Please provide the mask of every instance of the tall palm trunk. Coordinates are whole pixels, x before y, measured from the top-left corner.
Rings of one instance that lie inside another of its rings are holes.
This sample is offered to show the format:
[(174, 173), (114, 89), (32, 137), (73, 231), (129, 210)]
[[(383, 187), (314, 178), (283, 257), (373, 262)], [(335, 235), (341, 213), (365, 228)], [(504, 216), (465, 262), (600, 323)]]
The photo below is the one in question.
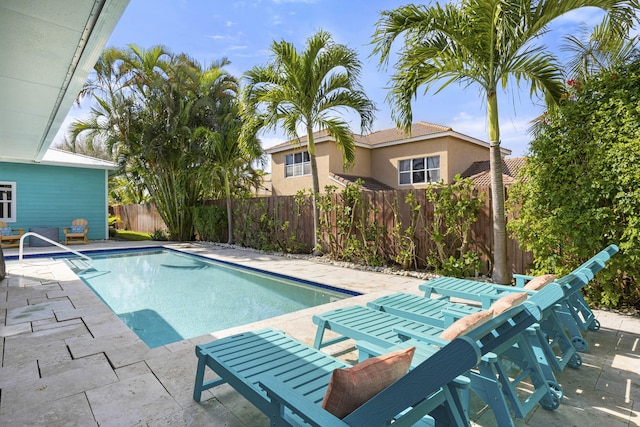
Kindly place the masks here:
[(492, 212), (494, 216), (493, 220), (494, 262), (492, 276), (493, 282), (501, 284), (509, 284), (511, 281), (511, 275), (508, 267), (507, 252), (507, 241), (504, 192), (503, 180), (502, 159), (500, 147), (500, 133), (498, 117), (498, 104), (496, 90), (487, 92), (488, 110), (488, 116), (490, 147), (490, 165), (492, 201)]
[(224, 173), (224, 182), (226, 197), (227, 220), (228, 224), (228, 239), (227, 243), (232, 245), (233, 239), (233, 224), (232, 205), (230, 185), (228, 174)]
[(313, 232), (313, 251), (316, 252), (318, 245), (319, 223), (319, 208), (316, 199), (320, 191), (319, 184), (319, 180), (316, 156), (315, 153), (315, 145), (313, 137), (313, 131), (312, 127), (308, 125), (307, 127), (308, 149), (310, 160), (312, 179), (312, 199), (314, 231)]

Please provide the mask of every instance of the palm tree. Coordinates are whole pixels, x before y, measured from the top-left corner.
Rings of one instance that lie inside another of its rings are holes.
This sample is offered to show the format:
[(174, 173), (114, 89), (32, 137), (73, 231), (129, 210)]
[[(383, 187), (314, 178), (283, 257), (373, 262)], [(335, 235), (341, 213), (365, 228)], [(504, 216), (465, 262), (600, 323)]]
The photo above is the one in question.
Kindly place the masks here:
[(204, 127), (215, 132), (219, 124), (219, 111), (237, 97), (238, 89), (237, 80), (221, 69), (229, 61), (223, 60), (205, 68), (184, 54), (173, 55), (160, 46), (143, 50), (131, 44), (127, 50), (104, 52), (96, 70), (96, 77), (86, 84), (86, 93), (92, 93), (96, 104), (87, 120), (77, 122), (71, 127), (74, 139), (84, 137), (86, 141), (99, 138), (115, 157), (130, 180), (136, 183), (142, 182), (147, 192), (152, 198), (173, 239), (188, 240), (193, 236), (193, 209), (210, 190), (209, 183), (199, 178), (208, 161), (203, 141), (195, 136), (196, 129)]
[(601, 24), (596, 26), (589, 32), (586, 28), (582, 28), (582, 35), (570, 35), (565, 38), (565, 42), (561, 49), (570, 53), (570, 57), (567, 63), (568, 74), (570, 78), (576, 81), (585, 81), (591, 76), (606, 70), (611, 72), (615, 68), (632, 60), (638, 53), (638, 38), (624, 38), (612, 36), (609, 26), (609, 21), (605, 20)]
[(298, 141), (298, 127), (304, 129), (311, 166), (314, 220), (314, 248), (318, 249), (319, 214), (315, 196), (320, 192), (313, 130), (327, 130), (343, 153), (345, 166), (352, 165), (355, 160), (355, 149), (354, 138), (347, 121), (340, 117), (341, 110), (353, 111), (359, 116), (362, 132), (369, 132), (373, 123), (375, 108), (362, 89), (359, 80), (361, 65), (356, 52), (341, 44), (334, 43), (330, 34), (321, 30), (308, 39), (304, 50), (300, 53), (289, 41), (272, 42), (273, 61), (265, 66), (256, 66), (245, 74), (247, 84), (243, 92), (243, 100), (246, 107), (245, 116), (254, 121), (247, 128), (275, 129), (280, 125), (291, 139)]
[(486, 98), (490, 153), (494, 250), (493, 280), (498, 283), (511, 283), (511, 274), (507, 262), (507, 240), (498, 113), (498, 86), (505, 88), (510, 78), (515, 78), (517, 85), (523, 80), (530, 82), (531, 95), (542, 92), (551, 100), (559, 101), (564, 89), (562, 71), (555, 56), (536, 43), (552, 21), (568, 12), (587, 6), (598, 7), (608, 12), (613, 34), (623, 36), (635, 21), (636, 3), (623, 0), (463, 0), (444, 6), (407, 5), (391, 11), (382, 12), (373, 36), (373, 53), (381, 55), (380, 66), (388, 65), (394, 42), (399, 36), (404, 35), (404, 45), (399, 53), (388, 96), (397, 125), (409, 132), (412, 121), (411, 102), (422, 85), (427, 91), (438, 82), (442, 82), (439, 90), (454, 82), (467, 85), (478, 84)]
[(226, 200), (228, 235), (228, 244), (233, 243), (233, 226), (232, 197), (237, 189), (245, 189), (252, 186), (257, 187), (261, 180), (257, 172), (253, 167), (254, 162), (262, 159), (263, 151), (259, 139), (255, 137), (240, 137), (243, 133), (244, 120), (239, 114), (239, 110), (236, 105), (232, 105), (228, 114), (221, 121), (219, 131), (213, 131), (204, 127), (200, 127), (196, 130), (195, 137), (206, 141), (206, 151), (209, 166), (205, 168), (206, 172), (215, 183), (214, 187), (220, 188)]

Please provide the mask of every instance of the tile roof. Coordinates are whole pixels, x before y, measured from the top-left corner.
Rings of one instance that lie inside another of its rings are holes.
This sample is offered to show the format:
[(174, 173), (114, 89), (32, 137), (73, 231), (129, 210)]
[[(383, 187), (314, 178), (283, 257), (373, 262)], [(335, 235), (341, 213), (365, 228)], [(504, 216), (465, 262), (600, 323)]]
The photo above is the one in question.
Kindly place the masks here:
[(364, 182), (363, 186), (363, 190), (373, 191), (388, 190), (393, 190), (393, 188), (372, 178), (366, 177), (353, 176), (349, 175), (341, 174), (329, 173), (329, 176), (341, 184), (345, 186), (348, 184), (355, 184), (356, 180), (360, 179)]
[(451, 132), (452, 128), (424, 122), (417, 122), (412, 124), (410, 135), (397, 128), (390, 128), (374, 132), (366, 136), (366, 142), (372, 145), (388, 142), (396, 141), (411, 138), (424, 136), (447, 132)]
[[(391, 128), (377, 131), (367, 135), (353, 134), (355, 142), (372, 146), (384, 143), (406, 140), (406, 139), (438, 134), (448, 132), (453, 132), (452, 128), (425, 122), (417, 122), (412, 124), (411, 135), (405, 133), (401, 130), (397, 128)], [(305, 145), (307, 141), (306, 135), (299, 137), (298, 141), (292, 140), (286, 141), (271, 147), (267, 151), (277, 150), (281, 148), (290, 147), (295, 142), (299, 142), (300, 145)], [(321, 130), (313, 133), (314, 140), (319, 140), (322, 138), (329, 137), (328, 130)]]
[[(490, 163), (488, 160), (475, 162), (461, 174), (462, 178), (471, 178), (477, 186), (489, 186), (491, 182), (490, 171)], [(505, 185), (509, 185), (515, 182), (519, 172), (526, 162), (526, 157), (519, 157), (517, 158), (503, 158), (502, 166), (503, 174), (503, 180)]]

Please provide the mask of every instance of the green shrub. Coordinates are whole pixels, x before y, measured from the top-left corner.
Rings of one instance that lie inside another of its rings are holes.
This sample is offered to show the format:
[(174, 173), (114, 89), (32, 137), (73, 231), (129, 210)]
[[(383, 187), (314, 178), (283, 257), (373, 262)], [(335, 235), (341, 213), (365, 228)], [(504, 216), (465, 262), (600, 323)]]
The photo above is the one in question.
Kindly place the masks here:
[(640, 107), (640, 61), (636, 60), (614, 72), (609, 71), (590, 77), (586, 82), (568, 81), (569, 95), (556, 111), (546, 114), (540, 124), (539, 132), (531, 143), (530, 156), (523, 171), (525, 179), (510, 192), (511, 211), (517, 217), (509, 223), (509, 230), (516, 236), (522, 248), (533, 253), (535, 259), (530, 273), (552, 273), (563, 275), (569, 272), (611, 243), (617, 244), (621, 250), (585, 289), (588, 299), (594, 304), (615, 307), (640, 305), (640, 291), (637, 286), (640, 275)]
[(203, 241), (220, 242), (226, 241), (227, 229), (227, 218), (226, 209), (215, 205), (210, 205), (206, 206), (198, 206), (193, 208), (194, 212), (194, 224), (195, 232), (199, 240)]

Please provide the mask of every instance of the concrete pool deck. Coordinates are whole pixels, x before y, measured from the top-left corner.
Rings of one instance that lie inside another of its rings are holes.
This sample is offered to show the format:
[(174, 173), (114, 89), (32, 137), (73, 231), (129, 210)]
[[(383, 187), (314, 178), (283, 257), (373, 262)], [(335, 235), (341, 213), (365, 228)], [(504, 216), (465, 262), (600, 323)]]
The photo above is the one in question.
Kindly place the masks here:
[[(308, 344), (312, 344), (315, 328), (310, 316), (340, 306), (362, 304), (381, 295), (399, 291), (417, 293), (422, 279), (349, 269), (321, 263), (203, 244), (168, 245), (194, 253), (360, 292), (364, 295), (176, 343), (151, 350), (112, 313), (90, 289), (62, 262), (44, 258), (7, 262), (8, 277), (0, 282), (0, 311), (3, 321), (0, 325), (0, 426), (201, 426), (267, 426), (269, 420), (227, 384), (204, 392), (201, 404), (193, 402), (192, 395), (196, 364), (194, 345), (238, 332), (271, 326), (282, 330)], [(602, 330), (584, 334), (591, 350), (583, 355), (583, 365), (579, 370), (567, 369), (557, 376), (566, 393), (560, 407), (553, 412), (537, 407), (525, 420), (515, 420), (516, 426), (640, 426), (640, 318), (603, 311), (596, 311)], [(495, 426), (492, 414), (474, 400), (472, 418), (475, 426)], [(156, 245), (161, 242), (133, 243), (104, 242), (72, 247), (77, 250)], [(354, 362), (352, 343), (348, 341), (325, 350)], [(57, 248), (26, 248), (26, 253), (58, 252)], [(4, 249), (5, 256), (17, 255), (17, 249)]]

